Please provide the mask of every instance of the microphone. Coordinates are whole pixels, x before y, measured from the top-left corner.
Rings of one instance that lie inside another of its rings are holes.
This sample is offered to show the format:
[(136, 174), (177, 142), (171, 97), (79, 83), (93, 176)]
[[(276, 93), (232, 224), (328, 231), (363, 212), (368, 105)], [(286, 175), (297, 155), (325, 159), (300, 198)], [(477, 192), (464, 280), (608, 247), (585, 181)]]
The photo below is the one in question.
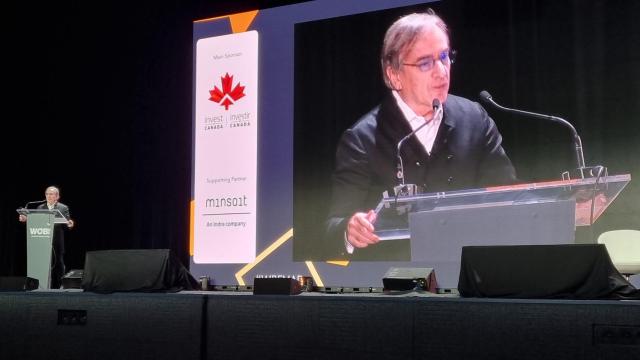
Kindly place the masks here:
[(399, 187), (401, 188), (405, 186), (405, 180), (404, 173), (403, 160), (401, 154), (401, 148), (404, 143), (412, 136), (420, 130), (425, 126), (432, 121), (436, 119), (442, 119), (443, 113), (443, 109), (439, 99), (434, 98), (432, 104), (434, 111), (434, 115), (430, 121), (426, 121), (417, 128), (404, 137), (398, 142), (397, 147), (397, 177), (399, 181)]
[(554, 116), (542, 114), (526, 111), (504, 107), (495, 102), (489, 92), (482, 90), (479, 95), (480, 99), (494, 107), (500, 110), (520, 115), (528, 116), (534, 118), (556, 122), (562, 124), (570, 129), (573, 137), (577, 161), (578, 169), (583, 179), (584, 175), (585, 164), (581, 140), (574, 126), (566, 120), (562, 118)]
[(28, 205), (33, 204), (37, 204), (44, 203), (47, 201), (45, 200), (38, 200), (40, 201), (35, 201), (27, 202), (24, 207), (26, 210), (28, 207)]

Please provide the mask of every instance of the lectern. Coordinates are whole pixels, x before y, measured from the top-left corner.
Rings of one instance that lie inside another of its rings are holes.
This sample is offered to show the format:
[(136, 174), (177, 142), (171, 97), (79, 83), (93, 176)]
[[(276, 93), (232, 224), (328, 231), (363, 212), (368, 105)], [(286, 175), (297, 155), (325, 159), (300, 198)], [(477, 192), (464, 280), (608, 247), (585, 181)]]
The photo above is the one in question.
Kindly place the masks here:
[(68, 219), (64, 217), (60, 211), (56, 209), (30, 209), (22, 208), (17, 210), (18, 213), (27, 217), (27, 276), (39, 280), (39, 289), (48, 289), (50, 285), (51, 277), (52, 245), (55, 224), (68, 224)]
[(383, 240), (410, 239), (412, 261), (423, 263), (435, 269), (439, 285), (446, 288), (456, 288), (459, 272), (462, 246), (483, 245), (546, 245), (575, 243), (575, 226), (591, 226), (620, 193), (631, 178), (629, 174), (620, 175), (524, 184), (447, 192), (429, 193), (410, 196), (385, 196), (377, 206), (376, 234)]

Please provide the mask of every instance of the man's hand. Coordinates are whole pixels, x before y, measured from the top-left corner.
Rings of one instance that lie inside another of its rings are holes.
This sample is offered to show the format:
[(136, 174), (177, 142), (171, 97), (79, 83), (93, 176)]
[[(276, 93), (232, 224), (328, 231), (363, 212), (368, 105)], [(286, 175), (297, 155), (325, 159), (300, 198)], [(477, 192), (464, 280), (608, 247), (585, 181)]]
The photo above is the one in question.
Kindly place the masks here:
[(27, 217), (24, 215), (20, 214), (19, 217), (19, 221), (21, 222), (25, 222), (27, 221)]
[(356, 248), (364, 248), (370, 245), (376, 244), (380, 241), (378, 236), (374, 234), (374, 228), (373, 224), (376, 219), (376, 214), (372, 209), (367, 213), (360, 212), (353, 215), (348, 222), (346, 233), (347, 241)]
[(69, 229), (72, 229), (74, 226), (74, 221), (70, 219), (69, 218), (67, 225)]

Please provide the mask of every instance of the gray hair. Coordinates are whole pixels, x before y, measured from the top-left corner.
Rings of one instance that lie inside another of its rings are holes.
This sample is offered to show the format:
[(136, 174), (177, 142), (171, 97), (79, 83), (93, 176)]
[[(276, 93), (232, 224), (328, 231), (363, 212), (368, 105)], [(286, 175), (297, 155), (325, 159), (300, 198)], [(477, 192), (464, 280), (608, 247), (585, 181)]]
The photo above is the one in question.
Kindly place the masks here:
[(60, 192), (59, 189), (55, 186), (50, 186), (45, 189), (45, 193), (49, 191), (50, 190), (58, 194), (58, 196)]
[(381, 64), (384, 81), (388, 88), (393, 88), (386, 72), (386, 68), (390, 66), (393, 69), (397, 71), (401, 66), (403, 54), (413, 45), (421, 32), (430, 26), (435, 25), (445, 32), (445, 34), (449, 35), (447, 26), (444, 22), (432, 9), (428, 9), (427, 12), (410, 14), (402, 17), (393, 23), (387, 31), (384, 38), (381, 54)]

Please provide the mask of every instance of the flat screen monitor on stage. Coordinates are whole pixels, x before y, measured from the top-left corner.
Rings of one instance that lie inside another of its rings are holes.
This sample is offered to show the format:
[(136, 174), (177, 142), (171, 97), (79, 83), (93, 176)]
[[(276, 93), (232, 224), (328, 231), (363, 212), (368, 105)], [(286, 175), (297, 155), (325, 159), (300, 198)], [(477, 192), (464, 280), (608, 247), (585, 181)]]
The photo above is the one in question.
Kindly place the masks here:
[[(194, 21), (193, 34), (193, 142), (190, 247), (192, 275), (210, 277), (215, 285), (249, 285), (259, 276), (312, 276), (318, 286), (382, 287), (382, 277), (390, 267), (434, 267), (437, 279), (439, 268), (412, 253), (407, 240), (388, 241), (376, 246), (378, 254), (368, 255), (356, 248), (352, 255), (344, 242), (344, 231), (331, 235), (330, 224), (337, 205), (365, 195), (349, 191), (351, 184), (397, 177), (396, 157), (380, 154), (389, 164), (359, 163), (357, 152), (368, 145), (345, 131), (382, 102), (381, 113), (393, 97), (383, 78), (381, 55), (386, 30), (400, 17), (433, 9), (448, 24), (449, 52), (433, 66), (448, 63), (457, 49), (457, 58), (450, 63), (450, 93), (472, 100), (471, 104), (450, 96), (443, 106), (445, 126), (456, 101), (484, 115), (485, 108), (501, 135), (501, 143), (517, 175), (508, 181), (503, 178), (480, 182), (463, 169), (445, 178), (444, 185), (419, 189), (427, 193), (476, 190), (464, 195), (477, 207), (482, 207), (484, 192), (489, 191), (494, 203), (505, 205), (517, 190), (521, 204), (553, 198), (549, 193), (572, 187), (548, 182), (561, 180), (564, 170), (575, 182), (580, 161), (570, 128), (560, 122), (509, 114), (480, 101), (478, 94), (487, 89), (500, 104), (566, 117), (582, 135), (587, 165), (601, 164), (608, 167), (608, 173), (598, 166), (589, 169), (592, 182), (579, 185), (596, 188), (609, 175), (624, 174), (616, 180), (620, 191), (603, 199), (602, 212), (593, 206), (586, 223), (598, 221), (605, 227), (638, 227), (639, 212), (624, 201), (612, 202), (618, 195), (638, 198), (637, 189), (629, 175), (640, 172), (639, 166), (626, 152), (633, 139), (627, 132), (601, 132), (603, 119), (591, 117), (591, 105), (606, 108), (611, 100), (602, 93), (584, 91), (609, 84), (604, 77), (593, 84), (591, 75), (604, 63), (583, 60), (608, 52), (606, 43), (595, 50), (591, 41), (590, 13), (581, 13), (568, 5), (545, 3), (536, 9), (537, 19), (527, 17), (532, 9), (490, 1), (342, 0), (321, 0)], [(507, 189), (496, 187), (508, 184), (543, 183), (556, 190), (537, 191), (535, 201), (524, 188)], [(574, 201), (567, 208), (580, 212), (580, 202), (590, 195), (575, 188), (555, 200)], [(461, 139), (438, 133), (433, 150), (434, 154)], [(638, 125), (619, 113), (611, 114), (608, 119), (638, 132)], [(423, 163), (405, 160), (403, 172), (409, 180)], [(371, 145), (394, 144), (381, 133), (372, 134)], [(476, 129), (487, 133), (493, 147), (500, 143), (490, 127)], [(383, 199), (383, 188), (377, 189), (369, 206), (373, 208)], [(549, 243), (582, 241), (568, 230), (567, 236)], [(630, 71), (638, 72), (638, 60), (625, 54)], [(620, 80), (615, 89), (632, 89), (631, 78)], [(443, 287), (456, 287), (456, 276), (446, 275)], [(358, 167), (346, 177), (338, 174), (340, 166)], [(458, 161), (459, 153), (445, 151), (445, 161)], [(336, 183), (348, 186), (337, 196)], [(608, 212), (623, 215), (607, 221)], [(419, 68), (402, 64), (408, 72)], [(401, 157), (411, 152), (402, 148)], [(588, 238), (594, 238), (592, 224)], [(338, 252), (328, 250), (338, 244)]]

